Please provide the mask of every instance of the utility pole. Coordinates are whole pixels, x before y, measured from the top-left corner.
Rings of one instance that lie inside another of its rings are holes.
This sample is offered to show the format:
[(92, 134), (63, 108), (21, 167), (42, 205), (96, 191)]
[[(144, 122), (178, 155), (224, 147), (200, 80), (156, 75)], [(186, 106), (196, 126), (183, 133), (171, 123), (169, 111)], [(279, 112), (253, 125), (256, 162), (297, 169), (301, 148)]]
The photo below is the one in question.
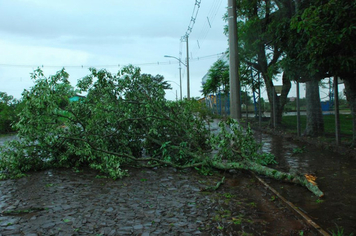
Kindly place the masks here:
[(179, 75), (180, 81), (179, 85), (180, 89), (180, 100), (182, 100), (182, 86), (181, 71), (181, 64), (185, 65), (183, 66), (188, 66), (182, 62), (179, 58), (173, 56), (165, 55), (164, 56), (164, 57), (173, 58), (179, 61)]
[(236, 11), (237, 9), (236, 0), (228, 0), (228, 14), (229, 44), (230, 76), (230, 114), (231, 118), (239, 120), (241, 119), (241, 111), (240, 90), (239, 69), (238, 44), (237, 21), (237, 15)]
[(189, 73), (190, 75), (189, 70), (189, 47), (188, 38), (188, 34), (186, 34), (186, 42), (187, 56), (187, 60), (186, 64), (187, 70), (187, 99), (190, 100), (190, 77)]

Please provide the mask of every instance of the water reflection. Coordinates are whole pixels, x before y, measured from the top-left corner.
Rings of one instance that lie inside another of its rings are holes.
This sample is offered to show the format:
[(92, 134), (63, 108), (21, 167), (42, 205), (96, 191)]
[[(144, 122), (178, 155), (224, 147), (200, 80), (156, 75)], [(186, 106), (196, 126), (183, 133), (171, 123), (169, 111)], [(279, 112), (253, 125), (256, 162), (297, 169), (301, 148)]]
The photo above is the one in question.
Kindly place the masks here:
[[(329, 150), (322, 149), (315, 146), (297, 142), (289, 141), (282, 137), (263, 134), (255, 134), (261, 138), (263, 145), (262, 149), (266, 152), (270, 152), (274, 154), (279, 164), (276, 168), (286, 171), (294, 172), (302, 174), (309, 173), (314, 173), (317, 177), (317, 182), (320, 188), (325, 194), (324, 199), (319, 199), (304, 188), (291, 184), (284, 184), (277, 181), (269, 180), (267, 181), (285, 197), (296, 205), (302, 210), (308, 213), (311, 217), (317, 223), (330, 232), (338, 227), (343, 227), (345, 235), (356, 232), (356, 190), (355, 186), (356, 178), (356, 160), (333, 152)], [(297, 148), (304, 150), (302, 153), (294, 153), (293, 150)]]

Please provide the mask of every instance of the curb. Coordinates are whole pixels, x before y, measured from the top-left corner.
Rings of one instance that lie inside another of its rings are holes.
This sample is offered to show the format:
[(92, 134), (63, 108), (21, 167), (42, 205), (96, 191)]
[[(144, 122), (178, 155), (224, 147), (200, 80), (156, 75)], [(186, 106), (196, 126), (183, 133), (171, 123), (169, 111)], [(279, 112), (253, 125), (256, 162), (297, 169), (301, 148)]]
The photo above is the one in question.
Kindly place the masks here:
[(292, 203), (287, 200), (282, 196), (273, 188), (255, 174), (256, 173), (251, 172), (260, 182), (272, 192), (280, 199), (293, 211), (303, 218), (306, 223), (308, 224), (323, 236), (330, 236), (330, 234), (324, 230), (317, 224), (313, 221), (312, 220), (308, 215), (304, 213), (300, 210)]

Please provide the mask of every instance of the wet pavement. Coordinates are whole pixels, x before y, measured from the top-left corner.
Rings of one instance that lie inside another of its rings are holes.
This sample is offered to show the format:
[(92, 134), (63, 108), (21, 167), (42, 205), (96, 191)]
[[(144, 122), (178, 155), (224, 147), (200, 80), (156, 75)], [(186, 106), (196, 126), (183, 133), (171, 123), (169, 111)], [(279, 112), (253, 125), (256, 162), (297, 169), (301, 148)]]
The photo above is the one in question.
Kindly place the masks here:
[(325, 148), (320, 148), (314, 145), (303, 142), (296, 142), (284, 137), (262, 133), (256, 133), (256, 138), (263, 143), (263, 151), (274, 153), (279, 164), (273, 167), (281, 170), (304, 174), (309, 172), (317, 177), (316, 181), (320, 189), (324, 192), (325, 196), (319, 199), (304, 188), (297, 186), (283, 183), (269, 179), (265, 179), (268, 183), (281, 193), (283, 197), (295, 204), (299, 209), (306, 213), (318, 224), (325, 230), (329, 232), (337, 232), (337, 229), (344, 228), (344, 235), (356, 234), (356, 158), (339, 154)]
[[(123, 179), (114, 181), (110, 179), (98, 178), (97, 173), (91, 170), (85, 170), (79, 173), (69, 169), (48, 170), (29, 174), (29, 176), (21, 179), (0, 181), (0, 235), (153, 235), (299, 235), (301, 231), (306, 235), (315, 235), (306, 224), (299, 219), (280, 202), (276, 199), (252, 176), (248, 173), (241, 172), (231, 173), (216, 173), (212, 176), (203, 176), (192, 170), (179, 171), (172, 168), (160, 168), (156, 169), (134, 169), (128, 170), (131, 176)], [(226, 176), (225, 183), (215, 192), (205, 192), (201, 190), (208, 186), (215, 186), (216, 182), (221, 180), (222, 176)]]
[[(192, 170), (180, 171), (172, 168), (143, 169), (129, 169), (130, 177), (115, 181), (97, 177), (98, 173), (91, 170), (85, 170), (79, 173), (72, 170), (51, 170), (31, 173), (28, 177), (16, 180), (0, 181), (0, 236), (5, 235), (301, 235), (316, 235), (312, 230), (252, 176), (247, 172), (225, 173), (216, 173), (212, 176), (203, 176)], [(297, 185), (283, 183), (263, 178), (287, 199), (308, 215), (325, 230), (331, 233), (342, 227), (346, 236), (356, 232), (356, 160), (306, 143), (292, 141), (291, 139), (262, 133), (256, 133), (256, 138), (263, 143), (263, 151), (273, 153), (279, 163), (275, 168), (285, 171), (315, 174), (318, 178), (317, 183), (326, 196), (319, 199), (306, 189)], [(216, 192), (201, 192), (207, 186), (214, 186), (224, 175), (227, 181)], [(0, 146), (5, 140), (11, 140), (11, 137), (0, 137)]]

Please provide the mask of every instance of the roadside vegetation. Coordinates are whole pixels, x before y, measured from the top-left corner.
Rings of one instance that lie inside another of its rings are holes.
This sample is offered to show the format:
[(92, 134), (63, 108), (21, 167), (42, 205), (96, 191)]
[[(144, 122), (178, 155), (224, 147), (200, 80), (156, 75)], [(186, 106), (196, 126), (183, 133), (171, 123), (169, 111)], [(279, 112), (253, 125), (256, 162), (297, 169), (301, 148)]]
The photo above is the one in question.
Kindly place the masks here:
[[(304, 176), (281, 172), (266, 166), (275, 162), (274, 156), (260, 151), (260, 145), (255, 140), (250, 128), (244, 129), (235, 120), (227, 119), (219, 124), (220, 131), (215, 135), (210, 129), (210, 116), (197, 100), (172, 102), (165, 99), (165, 90), (171, 88), (161, 75), (142, 74), (139, 67), (127, 66), (114, 75), (104, 70), (90, 69), (91, 74), (79, 80), (75, 88), (68, 81), (68, 75), (64, 69), (53, 76), (45, 77), (39, 68), (31, 74), (35, 84), (29, 91), (25, 91), (22, 98), (23, 108), (19, 114), (20, 119), (15, 126), (18, 131), (19, 140), (15, 140), (0, 149), (0, 179), (24, 176), (26, 172), (60, 167), (73, 168), (90, 167), (114, 179), (129, 176), (126, 167), (148, 167), (171, 166), (177, 168), (193, 168), (206, 173), (210, 170), (245, 169), (274, 178), (303, 185), (319, 197), (324, 195), (317, 187), (308, 182)], [(87, 95), (76, 102), (70, 102), (69, 98), (79, 93)]]
[(0, 92), (0, 135), (3, 134), (7, 134), (15, 131), (13, 127), (13, 123), (14, 125), (19, 119), (19, 117), (17, 116), (21, 109), (21, 102), (4, 92)]
[[(351, 114), (340, 114), (340, 133), (345, 136), (350, 138), (350, 142), (352, 138), (352, 124), (351, 120), (352, 118)], [(323, 115), (325, 130), (324, 136), (326, 137), (333, 136), (335, 135), (335, 117), (332, 113), (328, 115)], [(293, 133), (297, 133), (297, 117), (295, 116), (284, 116), (282, 120), (283, 129), (285, 129)], [(305, 115), (301, 115), (303, 116), (300, 116), (301, 120), (301, 125), (302, 131), (305, 127), (307, 117)]]
[[(240, 81), (243, 92), (247, 89), (260, 97), (259, 88), (266, 91), (268, 98), (266, 102), (260, 102), (265, 112), (270, 104), (274, 104), (270, 122), (270, 126), (283, 127), (283, 113), (297, 108), (289, 104), (289, 96), (292, 83), (304, 83), (306, 88), (305, 94), (306, 99), (301, 101), (301, 108), (305, 110), (307, 115), (302, 132), (305, 136), (316, 137), (328, 135), (328, 129), (325, 125), (327, 117), (322, 114), (321, 104), (320, 87), (325, 86), (322, 81), (328, 80), (329, 94), (330, 103), (339, 96), (347, 98), (340, 102), (340, 109), (348, 109), (351, 113), (351, 122), (354, 131), (350, 141), (352, 147), (356, 146), (356, 90), (355, 69), (356, 65), (355, 54), (355, 48), (356, 32), (355, 28), (356, 20), (356, 3), (344, 0), (323, 1), (319, 0), (305, 1), (283, 1), (237, 0), (237, 6), (239, 69)], [(210, 67), (208, 78), (203, 85), (202, 92), (207, 98), (211, 95), (223, 94), (226, 98), (229, 84), (225, 82), (228, 69), (227, 58), (221, 58)], [(333, 89), (337, 83), (344, 83), (345, 90), (338, 93)], [(224, 31), (228, 34), (228, 26)], [(242, 107), (243, 114), (246, 108)]]

